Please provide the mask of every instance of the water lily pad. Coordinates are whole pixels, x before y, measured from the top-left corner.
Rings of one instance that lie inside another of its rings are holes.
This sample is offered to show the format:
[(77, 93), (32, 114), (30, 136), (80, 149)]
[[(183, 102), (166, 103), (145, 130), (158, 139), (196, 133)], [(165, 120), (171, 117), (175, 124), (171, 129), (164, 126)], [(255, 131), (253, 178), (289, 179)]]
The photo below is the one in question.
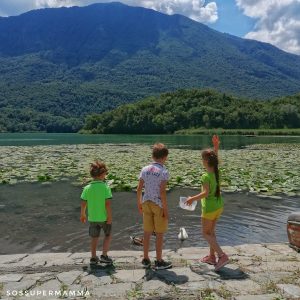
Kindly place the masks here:
[[(89, 164), (96, 159), (103, 159), (109, 168), (108, 182), (114, 190), (136, 190), (140, 169), (151, 161), (151, 151), (149, 146), (133, 144), (121, 145), (101, 144), (103, 145), (60, 145), (25, 147), (7, 146), (0, 147), (1, 166), (0, 173), (0, 183), (14, 183), (22, 181), (27, 182), (48, 182), (70, 179), (80, 186), (87, 183), (90, 179), (89, 172)], [(227, 192), (246, 191), (251, 193), (278, 197), (282, 194), (293, 196), (300, 196), (300, 145), (294, 144), (273, 144), (269, 145), (255, 145), (242, 149), (220, 151), (221, 161), (221, 166), (220, 170), (222, 183), (222, 190)], [(203, 172), (199, 151), (186, 149), (171, 149), (167, 164), (170, 174), (169, 188), (177, 186), (200, 188), (200, 177)]]

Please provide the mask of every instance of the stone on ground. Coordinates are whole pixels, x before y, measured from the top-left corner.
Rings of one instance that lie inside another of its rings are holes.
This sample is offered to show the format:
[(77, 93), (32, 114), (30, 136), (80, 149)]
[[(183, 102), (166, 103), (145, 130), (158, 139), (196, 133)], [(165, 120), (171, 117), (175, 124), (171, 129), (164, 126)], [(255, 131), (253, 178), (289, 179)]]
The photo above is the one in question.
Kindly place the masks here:
[(300, 299), (300, 287), (292, 284), (277, 284), (277, 287), (282, 291), (284, 295), (290, 299)]
[(58, 274), (57, 277), (58, 280), (68, 285), (69, 285), (73, 284), (76, 279), (83, 273), (82, 271), (78, 271), (74, 270), (75, 271), (63, 272)]
[(134, 269), (132, 270), (117, 270), (114, 276), (122, 282), (137, 282), (142, 280), (145, 275), (145, 270), (141, 269)]
[(276, 294), (266, 294), (262, 295), (251, 295), (237, 296), (233, 299), (238, 300), (271, 300), (280, 299), (281, 297), (280, 295)]
[(21, 274), (3, 274), (5, 275), (0, 275), (0, 283), (12, 282), (16, 282), (20, 281), (23, 277), (25, 275)]
[(123, 299), (127, 296), (127, 293), (134, 289), (135, 285), (131, 283), (116, 283), (118, 284), (113, 284), (106, 286), (100, 286), (93, 289), (91, 293), (92, 295), (97, 297), (96, 299)]

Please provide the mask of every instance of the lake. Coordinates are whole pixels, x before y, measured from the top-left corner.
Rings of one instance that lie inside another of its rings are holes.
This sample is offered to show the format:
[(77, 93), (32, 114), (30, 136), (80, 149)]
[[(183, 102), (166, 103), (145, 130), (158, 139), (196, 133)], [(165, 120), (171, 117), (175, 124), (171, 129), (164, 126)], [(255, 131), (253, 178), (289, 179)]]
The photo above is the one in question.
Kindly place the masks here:
[[(38, 252), (89, 251), (88, 225), (79, 223), (81, 188), (65, 178), (56, 182), (4, 184), (0, 185), (0, 254)], [(91, 144), (87, 147), (92, 148), (92, 144), (115, 144), (106, 147), (106, 151), (115, 153), (119, 149), (123, 159), (129, 155), (120, 144), (143, 144), (150, 145), (157, 141), (162, 142), (173, 148), (184, 148), (180, 150), (175, 149), (171, 152), (186, 152), (185, 148), (191, 149), (201, 149), (210, 146), (211, 136), (147, 135), (90, 135), (68, 134), (24, 133), (20, 134), (0, 134), (0, 149), (2, 145), (2, 168), (10, 164), (12, 159), (12, 175), (21, 172), (25, 162), (27, 168), (36, 168), (35, 158), (42, 162), (47, 161), (46, 166), (62, 161), (70, 151), (78, 155), (78, 159), (65, 162), (67, 167), (74, 162), (74, 169), (78, 168), (78, 163), (83, 156), (87, 159), (88, 151), (93, 154), (93, 149), (80, 150), (82, 146), (64, 147), (59, 145), (68, 145)], [(240, 193), (224, 193), (225, 203), (225, 210), (218, 226), (218, 237), (221, 245), (234, 245), (246, 243), (287, 242), (286, 221), (289, 214), (294, 211), (300, 210), (300, 201), (299, 196), (292, 197), (285, 195), (276, 199), (261, 198), (254, 194), (244, 192)], [(177, 249), (178, 247), (203, 246), (207, 245), (201, 236), (200, 213), (199, 204), (195, 212), (187, 212), (178, 207), (179, 196), (193, 195), (197, 191), (177, 186), (168, 193), (168, 199), (170, 210), (170, 219), (169, 230), (166, 235), (165, 248)], [(142, 235), (142, 221), (136, 209), (136, 195), (132, 192), (115, 192), (113, 202), (113, 234), (112, 249), (140, 249), (130, 244), (129, 235)], [(300, 137), (269, 137), (223, 136), (221, 140), (223, 149), (243, 149), (226, 151), (222, 154), (234, 152), (233, 160), (243, 157), (247, 150), (242, 148), (248, 145), (255, 144), (285, 143), (294, 144), (300, 144)], [(295, 151), (285, 151), (285, 156), (278, 155), (283, 159), (278, 159), (271, 150), (271, 157), (277, 165), (271, 160), (271, 165), (279, 168), (275, 174), (279, 173), (282, 161), (290, 162), (289, 156), (292, 155), (292, 165), (287, 171), (297, 171), (299, 159)], [(177, 240), (178, 230), (182, 226), (186, 228), (190, 238), (182, 244)], [(43, 152), (38, 149), (34, 152), (32, 147), (26, 148), (25, 155), (29, 157), (23, 161), (21, 157), (24, 151), (23, 146), (35, 146), (37, 145), (58, 145), (54, 147), (44, 147)], [(184, 170), (188, 169), (192, 159), (191, 155), (185, 160)], [(140, 152), (147, 161), (148, 149), (142, 152), (136, 151), (134, 157)], [(248, 157), (248, 161), (255, 163), (259, 153), (255, 151), (255, 159)], [(11, 150), (3, 146), (21, 146)], [(183, 163), (180, 155), (176, 155), (176, 159)], [(170, 165), (173, 175), (175, 174), (174, 166)], [(49, 156), (54, 155), (57, 159), (51, 160)], [(134, 170), (133, 175), (137, 174), (139, 170)], [(66, 152), (60, 154), (61, 148)], [(200, 175), (200, 169), (195, 174)], [(198, 151), (187, 150), (194, 153)], [(13, 166), (18, 166), (14, 171)]]
[[(0, 136), (0, 146), (19, 146), (42, 145), (78, 144), (100, 144), (107, 143), (118, 144), (125, 143), (152, 144), (158, 141), (166, 144), (171, 147), (185, 147), (193, 149), (202, 149), (211, 146), (211, 137), (206, 135), (92, 135), (61, 133), (63, 134), (49, 133), (2, 133)], [(222, 136), (222, 148), (225, 149), (241, 148), (253, 144), (287, 143), (300, 143), (300, 136), (291, 137), (269, 136), (257, 136), (253, 137), (241, 136)]]

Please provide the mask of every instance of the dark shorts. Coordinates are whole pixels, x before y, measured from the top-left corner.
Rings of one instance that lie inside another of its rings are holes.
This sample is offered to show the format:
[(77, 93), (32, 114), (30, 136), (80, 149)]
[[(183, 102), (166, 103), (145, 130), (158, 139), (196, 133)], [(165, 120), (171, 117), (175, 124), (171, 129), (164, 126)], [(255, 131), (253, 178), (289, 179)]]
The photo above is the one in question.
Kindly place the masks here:
[(100, 235), (101, 230), (102, 228), (106, 237), (110, 236), (111, 232), (112, 225), (105, 222), (90, 222), (89, 231), (89, 236), (92, 237), (99, 237)]

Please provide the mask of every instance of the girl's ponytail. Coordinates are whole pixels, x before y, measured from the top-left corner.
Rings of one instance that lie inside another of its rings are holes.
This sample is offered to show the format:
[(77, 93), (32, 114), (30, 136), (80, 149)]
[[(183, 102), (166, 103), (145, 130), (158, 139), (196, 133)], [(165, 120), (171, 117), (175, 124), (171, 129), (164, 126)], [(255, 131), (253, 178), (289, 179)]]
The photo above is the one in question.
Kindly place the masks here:
[(217, 157), (216, 164), (214, 166), (214, 171), (217, 185), (216, 190), (215, 196), (218, 197), (220, 197), (220, 189), (219, 174), (218, 162), (218, 158)]
[(204, 150), (202, 153), (202, 158), (206, 160), (207, 160), (209, 166), (213, 167), (217, 185), (216, 187), (216, 191), (215, 195), (216, 197), (220, 197), (221, 192), (220, 191), (220, 185), (219, 167), (218, 157), (216, 153), (212, 150), (208, 149), (209, 150)]

